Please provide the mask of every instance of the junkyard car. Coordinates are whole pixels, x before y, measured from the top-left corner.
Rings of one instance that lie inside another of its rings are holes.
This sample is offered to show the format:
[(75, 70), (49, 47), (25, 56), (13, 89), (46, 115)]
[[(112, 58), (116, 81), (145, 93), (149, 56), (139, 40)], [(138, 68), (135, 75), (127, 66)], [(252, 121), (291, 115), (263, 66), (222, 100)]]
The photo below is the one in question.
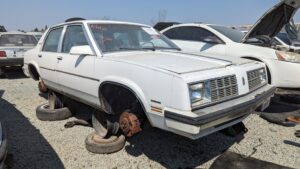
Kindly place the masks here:
[(0, 124), (0, 169), (3, 169), (5, 165), (4, 163), (6, 158), (7, 152), (7, 144), (6, 135), (3, 127), (1, 121)]
[(34, 36), (25, 34), (26, 33), (18, 32), (7, 32), (3, 33), (0, 33), (0, 75), (1, 73), (1, 69), (2, 67), (11, 66), (23, 66), (23, 60), (24, 52), (30, 49), (34, 48), (37, 43), (37, 41)]
[(300, 56), (297, 54), (292, 54), (284, 50), (282, 51), (275, 50), (271, 48), (271, 39), (276, 36), (285, 25), (289, 23), (294, 14), (300, 6), (300, 0), (283, 0), (266, 13), (251, 29), (246, 35), (239, 31), (223, 26), (193, 23), (189, 24), (183, 24), (172, 26), (161, 31), (165, 35), (169, 38), (183, 50), (189, 52), (200, 52), (223, 56), (225, 60), (227, 56), (251, 59), (265, 63), (268, 69), (269, 83), (277, 87), (288, 88), (300, 88), (300, 79), (296, 72), (300, 72)]
[(179, 51), (178, 47), (165, 37), (152, 28), (146, 25), (125, 22), (81, 20), (63, 23), (52, 27), (45, 33), (37, 47), (25, 53), (24, 73), (36, 80), (42, 79), (47, 87), (51, 90), (102, 110), (109, 114), (118, 117), (123, 112), (129, 109), (134, 113), (137, 104), (141, 106), (145, 117), (149, 120), (152, 126), (194, 139), (198, 138), (240, 122), (250, 113), (258, 107), (265, 108), (274, 92), (273, 87), (267, 84), (267, 78), (265, 65), (261, 63), (243, 59), (218, 59), (206, 56), (185, 54)]

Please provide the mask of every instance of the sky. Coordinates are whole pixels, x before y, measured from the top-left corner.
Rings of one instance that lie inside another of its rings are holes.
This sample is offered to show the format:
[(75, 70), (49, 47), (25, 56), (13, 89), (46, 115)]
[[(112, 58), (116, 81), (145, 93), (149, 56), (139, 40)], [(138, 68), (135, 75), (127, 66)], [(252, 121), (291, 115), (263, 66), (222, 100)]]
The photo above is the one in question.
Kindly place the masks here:
[[(72, 17), (82, 17), (88, 19), (99, 19), (108, 18), (114, 20), (136, 22), (151, 25), (158, 20), (159, 12), (165, 21), (188, 22), (201, 22), (218, 24), (223, 25), (234, 25), (253, 24), (263, 13), (274, 5), (280, 1), (278, 0), (194, 0), (111, 0), (28, 0), (1, 0), (0, 21), (0, 25), (4, 25), (9, 30), (15, 30), (20, 29), (28, 31), (32, 30), (37, 27), (42, 29), (46, 25), (50, 26), (56, 24), (61, 23), (65, 20)], [(300, 15), (296, 13), (295, 21), (300, 21)]]

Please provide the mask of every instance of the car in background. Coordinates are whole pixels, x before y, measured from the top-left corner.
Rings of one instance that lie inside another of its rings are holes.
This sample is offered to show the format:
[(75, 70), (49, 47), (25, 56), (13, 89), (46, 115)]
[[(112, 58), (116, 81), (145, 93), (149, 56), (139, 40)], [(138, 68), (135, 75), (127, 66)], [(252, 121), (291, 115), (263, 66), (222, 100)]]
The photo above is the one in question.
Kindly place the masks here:
[(36, 38), (32, 35), (29, 35), (25, 33), (21, 32), (4, 32), (0, 33), (0, 74), (4, 73), (3, 72), (3, 68), (9, 66), (23, 66), (24, 58), (24, 52), (28, 51), (36, 46), (37, 42)]
[(300, 6), (300, 0), (284, 0), (266, 12), (251, 29), (246, 35), (242, 32), (225, 26), (199, 23), (181, 24), (169, 27), (161, 31), (164, 35), (173, 40), (173, 42), (179, 46), (183, 51), (197, 53), (199, 52), (223, 56), (225, 60), (228, 57), (233, 57), (244, 58), (259, 61), (266, 64), (268, 71), (269, 83), (280, 88), (300, 88), (300, 79), (298, 75), (300, 71), (300, 55), (282, 50), (281, 51), (270, 48), (272, 40), (280, 31), (285, 25), (289, 23), (294, 14)]
[(0, 32), (7, 32), (5, 28), (5, 27), (0, 25)]
[(27, 34), (32, 35), (38, 40), (36, 41), (39, 41), (43, 34), (42, 32), (27, 32)]
[(7, 154), (7, 140), (5, 131), (4, 126), (3, 128), (1, 121), (0, 123), (0, 169), (4, 169), (6, 156)]

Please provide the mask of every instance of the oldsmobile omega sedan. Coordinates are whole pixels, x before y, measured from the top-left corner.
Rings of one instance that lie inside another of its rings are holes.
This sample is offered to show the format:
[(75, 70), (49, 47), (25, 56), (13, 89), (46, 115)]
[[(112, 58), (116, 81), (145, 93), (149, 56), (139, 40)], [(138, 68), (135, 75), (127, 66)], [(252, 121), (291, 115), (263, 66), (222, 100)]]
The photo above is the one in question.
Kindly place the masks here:
[[(146, 25), (125, 22), (92, 20), (78, 20), (53, 26), (45, 33), (37, 47), (25, 53), (24, 72), (34, 80), (42, 79), (45, 85), (52, 91), (58, 95), (67, 96), (100, 110), (107, 115), (107, 120), (114, 124), (128, 137), (141, 131), (143, 122), (149, 121), (152, 126), (165, 130), (193, 139), (197, 139), (240, 122), (258, 107), (266, 108), (274, 91), (273, 87), (267, 84), (267, 71), (264, 64), (250, 60), (240, 59), (218, 59), (207, 56), (187, 54), (180, 51), (178, 47), (164, 36), (152, 28)], [(104, 138), (108, 132), (98, 132)], [(94, 125), (96, 132), (98, 126)]]

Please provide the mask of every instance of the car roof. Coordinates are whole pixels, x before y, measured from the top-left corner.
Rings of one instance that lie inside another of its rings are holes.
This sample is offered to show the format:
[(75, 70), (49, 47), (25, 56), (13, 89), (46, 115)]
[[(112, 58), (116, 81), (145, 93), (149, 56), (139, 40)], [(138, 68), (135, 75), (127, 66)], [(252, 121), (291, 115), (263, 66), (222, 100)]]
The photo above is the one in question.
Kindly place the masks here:
[(75, 21), (67, 22), (59, 24), (53, 26), (51, 27), (65, 26), (63, 25), (76, 24), (81, 23), (86, 24), (84, 23), (89, 24), (98, 24), (96, 23), (103, 24), (117, 24), (132, 25), (147, 27), (151, 27), (152, 26), (137, 23), (129, 22), (118, 21), (106, 20), (79, 20)]

